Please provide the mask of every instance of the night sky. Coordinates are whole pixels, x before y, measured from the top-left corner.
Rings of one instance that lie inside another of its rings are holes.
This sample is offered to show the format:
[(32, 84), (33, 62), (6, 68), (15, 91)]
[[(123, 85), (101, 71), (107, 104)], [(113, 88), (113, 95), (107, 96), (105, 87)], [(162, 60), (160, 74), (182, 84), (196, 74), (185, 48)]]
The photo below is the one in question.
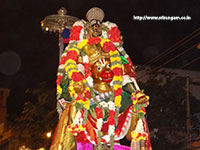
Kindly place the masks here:
[[(95, 6), (103, 9), (105, 13), (105, 17), (104, 21), (110, 21), (115, 23), (118, 25), (124, 40), (124, 47), (132, 59), (135, 64), (141, 65), (146, 63), (151, 60), (171, 46), (195, 30), (200, 27), (200, 1), (196, 0), (185, 0), (167, 1), (155, 0), (153, 1), (137, 0), (57, 0), (0, 0), (0, 7), (1, 20), (0, 29), (0, 87), (10, 88), (11, 92), (8, 101), (9, 108), (8, 113), (19, 113), (25, 100), (24, 91), (28, 88), (37, 87), (40, 82), (47, 81), (50, 87), (55, 87), (56, 75), (58, 63), (58, 35), (54, 34), (45, 33), (41, 30), (40, 21), (49, 15), (55, 14), (60, 7), (65, 7), (68, 12), (67, 14), (77, 17), (81, 19), (85, 19), (85, 14), (90, 8)], [(133, 15), (140, 16), (148, 15), (149, 16), (190, 16), (192, 20), (186, 21), (139, 21), (133, 20)], [(175, 61), (165, 67), (179, 68), (199, 56), (200, 52), (197, 48), (193, 48), (193, 49)], [(190, 47), (194, 44), (199, 42), (199, 36), (197, 36), (175, 51), (170, 55), (162, 59), (153, 65), (157, 66), (168, 60), (179, 53)], [(184, 69), (200, 70), (200, 61), (198, 61)]]

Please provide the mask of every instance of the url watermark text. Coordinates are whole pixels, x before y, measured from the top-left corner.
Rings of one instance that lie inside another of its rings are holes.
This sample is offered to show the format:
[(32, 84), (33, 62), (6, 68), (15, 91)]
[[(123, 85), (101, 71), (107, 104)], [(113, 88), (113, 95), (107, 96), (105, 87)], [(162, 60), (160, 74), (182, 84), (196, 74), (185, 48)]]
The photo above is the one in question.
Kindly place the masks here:
[(174, 21), (181, 20), (185, 21), (183, 20), (187, 21), (185, 20), (191, 20), (191, 17), (189, 16), (163, 16), (165, 15), (161, 16), (150, 16), (146, 15), (142, 16), (137, 16), (133, 15), (133, 20), (144, 21), (159, 20)]

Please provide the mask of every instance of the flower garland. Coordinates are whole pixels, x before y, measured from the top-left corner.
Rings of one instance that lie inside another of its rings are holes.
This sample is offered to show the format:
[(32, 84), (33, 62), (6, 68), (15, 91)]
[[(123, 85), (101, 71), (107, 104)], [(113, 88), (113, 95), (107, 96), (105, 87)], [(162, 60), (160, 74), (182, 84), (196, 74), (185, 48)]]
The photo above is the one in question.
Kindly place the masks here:
[(79, 109), (78, 112), (77, 112), (72, 124), (69, 125), (67, 129), (67, 130), (72, 132), (73, 135), (77, 135), (80, 131), (84, 131), (86, 127), (87, 126), (83, 124), (83, 116), (80, 111)]
[[(132, 97), (131, 99), (133, 102), (133, 113), (136, 113), (138, 118), (140, 119), (138, 120), (137, 125), (135, 130), (131, 132), (131, 137), (133, 142), (136, 142), (142, 140), (146, 140), (146, 139), (148, 135), (149, 134), (144, 131), (144, 126), (142, 120), (144, 117), (144, 116), (146, 113), (145, 106), (146, 108), (149, 104), (149, 96), (145, 95), (142, 91), (137, 91), (132, 93)], [(146, 103), (144, 104), (139, 102), (142, 102), (141, 101)]]
[[(89, 101), (90, 96), (90, 92), (89, 87), (85, 86), (85, 87), (82, 94), (77, 94), (74, 89), (74, 87), (75, 83), (80, 82), (86, 84), (87, 81), (86, 81), (84, 77), (79, 71), (77, 67), (77, 63), (76, 62), (78, 58), (79, 54), (79, 50), (75, 47), (68, 49), (66, 56), (62, 57), (61, 62), (64, 62), (64, 68), (66, 73), (71, 80), (69, 86), (69, 93), (71, 97), (75, 100), (77, 104), (79, 104), (85, 108), (86, 108), (85, 113), (86, 113), (90, 106)], [(84, 116), (82, 116), (83, 122), (83, 124), (77, 123), (73, 124), (73, 123), (68, 127), (70, 131), (76, 135), (77, 133), (78, 132), (84, 130), (85, 125), (87, 117), (86, 115)], [(57, 84), (57, 91), (60, 95), (62, 93), (62, 89), (59, 84), (58, 86)], [(80, 107), (79, 109), (81, 109)]]
[[(71, 79), (69, 86), (69, 93), (72, 98), (79, 104), (85, 108), (86, 108), (86, 112), (89, 108), (90, 106), (89, 98), (90, 100), (90, 91), (89, 87), (86, 86), (87, 82), (85, 78), (79, 71), (77, 67), (77, 63), (76, 63), (79, 56), (79, 50), (83, 48), (86, 44), (90, 45), (95, 44), (100, 44), (105, 52), (109, 54), (110, 55), (111, 67), (112, 72), (113, 71), (114, 75), (113, 80), (113, 84), (114, 100), (116, 107), (121, 107), (121, 103), (122, 85), (122, 77), (121, 60), (120, 55), (116, 48), (109, 39), (103, 39), (99, 37), (94, 37), (96, 38), (92, 38), (83, 40), (77, 44), (77, 46), (72, 47), (68, 49), (67, 54), (62, 56), (61, 63), (65, 65), (64, 66), (65, 71), (69, 79)], [(74, 89), (74, 84), (77, 82), (83, 82), (85, 86), (85, 87), (82, 94), (77, 94)], [(72, 125), (68, 127), (75, 133), (80, 130), (81, 131), (82, 130), (82, 126)], [(57, 83), (57, 93), (60, 94), (62, 93), (62, 89), (59, 83), (61, 79), (61, 76), (58, 76)], [(110, 124), (113, 124), (113, 120), (109, 117)], [(87, 116), (86, 116), (82, 119), (85, 120), (82, 122), (86, 122)], [(110, 128), (110, 135), (113, 128)], [(109, 116), (113, 116), (112, 112)], [(87, 76), (91, 75), (89, 74), (89, 72)]]
[(92, 74), (90, 70), (90, 66), (89, 59), (87, 55), (86, 55), (84, 56), (83, 57), (84, 71), (85, 78), (89, 78), (88, 77), (92, 75), (90, 74)]
[(98, 105), (96, 108), (96, 117), (97, 121), (96, 125), (97, 129), (97, 133), (98, 141), (97, 139), (98, 149), (101, 149), (101, 130), (103, 123), (103, 112), (102, 107), (101, 109)]
[[(83, 107), (84, 107), (88, 110), (90, 107), (89, 99), (90, 97), (90, 91), (89, 87), (85, 87), (83, 91), (83, 93), (79, 94), (76, 93), (74, 89), (74, 84), (76, 83), (72, 80), (70, 84), (69, 85), (69, 92), (70, 96), (74, 98), (76, 102), (83, 105)], [(86, 83), (86, 80), (83, 80), (84, 83)]]
[(147, 140), (145, 139), (149, 136), (148, 135), (144, 130), (143, 123), (141, 119), (139, 119), (137, 123), (136, 129), (135, 130), (131, 132), (132, 141), (137, 142), (135, 141), (145, 140)]
[(102, 128), (103, 122), (103, 109), (108, 108), (109, 112), (108, 115), (109, 113), (108, 124), (108, 135), (110, 138), (110, 146), (111, 148), (109, 149), (112, 149), (114, 143), (114, 139), (115, 123), (115, 118), (116, 112), (115, 103), (111, 101), (110, 101), (106, 103), (105, 101), (101, 101), (103, 102), (100, 102), (98, 106), (96, 108), (96, 113), (97, 123), (97, 127), (98, 143), (98, 149), (101, 149), (101, 135), (100, 133)]
[[(101, 38), (104, 39), (109, 39), (111, 44), (109, 45), (113, 45), (114, 43), (115, 49), (117, 48), (120, 52), (127, 60), (132, 67), (133, 67), (132, 63), (129, 57), (125, 51), (122, 46), (123, 42), (122, 41), (122, 37), (120, 36), (120, 32), (116, 24), (115, 24), (108, 21), (102, 23), (102, 33)], [(82, 20), (78, 20), (80, 21), (75, 22), (71, 31), (70, 37), (70, 41), (68, 46), (62, 57), (66, 58), (65, 54), (66, 55), (68, 47), (72, 47), (79, 42), (82, 41), (87, 33), (87, 31), (86, 29), (88, 25), (86, 21)], [(65, 61), (65, 59), (61, 59), (60, 64), (58, 70), (57, 85), (58, 85), (59, 85), (61, 80), (63, 76), (63, 65)], [(91, 79), (90, 75), (88, 75), (88, 80), (87, 78), (86, 80), (90, 83), (89, 84), (91, 87), (92, 85), (93, 80)], [(57, 97), (58, 100), (61, 92), (62, 94), (62, 89), (58, 86), (57, 86), (58, 95), (58, 99)], [(90, 73), (88, 68), (91, 67), (85, 63), (84, 64), (86, 68), (86, 72), (88, 71), (88, 74)], [(91, 38), (91, 41), (97, 40), (96, 42), (98, 43), (99, 38)], [(90, 43), (91, 42), (87, 43), (90, 44)], [(112, 56), (112, 51), (111, 54)], [(118, 94), (120, 94), (119, 92)]]
[[(113, 42), (115, 46), (120, 45), (118, 44), (122, 44), (122, 39), (120, 33), (120, 32), (117, 25), (108, 21), (103, 23), (102, 24), (102, 33), (101, 38), (106, 39), (108, 39)], [(85, 35), (87, 34), (85, 27), (89, 25), (84, 20), (80, 20), (76, 22), (75, 22), (71, 31), (70, 38), (70, 42), (75, 42), (73, 41), (79, 42), (83, 40)]]
[(108, 21), (102, 24), (106, 27), (107, 27), (108, 32), (107, 30), (108, 35), (107, 35), (109, 39), (113, 42), (118, 43), (122, 43), (121, 39), (120, 32), (116, 24), (114, 23), (112, 23)]
[(122, 45), (123, 45), (122, 36), (120, 34), (120, 30), (119, 30), (117, 25), (114, 23), (112, 23), (108, 21), (103, 23), (102, 22), (103, 26), (104, 26), (107, 28), (107, 32), (108, 34), (107, 35), (103, 34), (102, 34), (104, 38), (109, 38), (117, 48), (120, 52), (126, 59), (132, 67), (133, 69), (134, 67), (131, 60), (129, 56), (124, 49)]
[(86, 54), (85, 56), (83, 56), (84, 71), (84, 73), (86, 80), (91, 88), (92, 86), (93, 88), (93, 78), (91, 76), (92, 74), (90, 68), (91, 70), (91, 67), (89, 62), (89, 58)]
[[(83, 76), (79, 71), (77, 67), (77, 60), (80, 54), (80, 50), (87, 44), (89, 45), (96, 44), (100, 44), (105, 52), (109, 54), (111, 63), (111, 70), (113, 71), (114, 75), (112, 83), (113, 83), (114, 102), (113, 109), (109, 108), (109, 119), (108, 117), (109, 126), (108, 133), (111, 138), (110, 139), (114, 138), (115, 122), (114, 117), (116, 114), (115, 106), (120, 109), (121, 105), (122, 83), (122, 74), (121, 61), (120, 54), (124, 56), (132, 67), (133, 67), (132, 63), (129, 57), (125, 51), (122, 46), (122, 37), (120, 36), (120, 32), (116, 24), (109, 22), (102, 23), (102, 33), (101, 37), (96, 37), (88, 39), (83, 39), (87, 33), (86, 29), (87, 25), (86, 21), (80, 20), (75, 23), (71, 31), (69, 44), (62, 56), (58, 70), (57, 79), (57, 94), (59, 98), (63, 91), (62, 87), (60, 85), (62, 79), (64, 75), (67, 75), (70, 80), (69, 89), (69, 93), (72, 98), (79, 104), (84, 108), (84, 112), (81, 113), (84, 115), (76, 114), (79, 119), (75, 119), (69, 128), (75, 134), (85, 129), (84, 123), (87, 118), (88, 108), (89, 110), (90, 104), (89, 100), (91, 97), (90, 93), (90, 89), (88, 86), (92, 87), (93, 81), (91, 78), (90, 66), (88, 60), (83, 59), (83, 63), (85, 70)], [(76, 82), (83, 82), (85, 86), (82, 94), (77, 94), (73, 87)], [(103, 118), (101, 121), (101, 116), (97, 116), (97, 128), (99, 131), (103, 123)], [(134, 113), (141, 113), (145, 114), (144, 106), (137, 110), (138, 107), (134, 107)], [(137, 98), (132, 93), (132, 99), (135, 106), (139, 106)], [(98, 106), (96, 111), (99, 111)], [(109, 104), (104, 104), (107, 106)], [(146, 106), (148, 105), (146, 102)]]
[[(142, 91), (135, 91), (137, 92), (133, 92), (132, 95), (131, 99), (133, 102), (133, 112), (137, 114), (138, 118), (142, 119), (146, 113), (145, 106), (146, 108), (149, 104), (149, 96), (145, 95)], [(141, 102), (143, 103), (140, 103)]]
[(114, 73), (113, 82), (114, 98), (115, 104), (117, 107), (121, 107), (121, 103), (122, 85), (122, 75), (121, 60), (120, 55), (117, 49), (116, 48), (109, 39), (103, 39), (99, 37), (94, 37), (96, 38), (85, 39), (78, 43), (77, 47), (80, 49), (82, 49), (86, 44), (90, 45), (95, 44), (101, 43), (100, 44), (105, 52), (109, 54), (111, 63), (111, 69), (113, 72)]
[(69, 38), (70, 42), (71, 43), (75, 41), (78, 42), (78, 41), (82, 41), (84, 37), (84, 27), (86, 23), (86, 21), (82, 20), (78, 20), (80, 21), (76, 21), (74, 24), (70, 34), (70, 40)]
[(108, 122), (109, 126), (108, 130), (108, 134), (110, 137), (110, 149), (113, 149), (114, 142), (114, 138), (115, 124), (115, 119), (116, 111), (115, 104), (111, 101), (108, 102), (109, 108), (109, 115)]

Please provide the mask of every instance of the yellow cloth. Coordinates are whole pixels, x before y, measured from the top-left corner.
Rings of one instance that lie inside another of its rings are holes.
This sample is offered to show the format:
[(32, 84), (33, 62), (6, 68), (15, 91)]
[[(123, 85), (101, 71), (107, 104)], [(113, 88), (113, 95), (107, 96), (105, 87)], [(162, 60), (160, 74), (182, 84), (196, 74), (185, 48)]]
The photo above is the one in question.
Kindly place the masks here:
[(73, 117), (75, 112), (73, 103), (68, 103), (63, 111), (58, 124), (56, 130), (54, 134), (54, 139), (50, 148), (50, 150), (76, 150), (76, 139), (70, 131), (67, 131), (67, 127), (68, 125), (71, 121), (71, 117)]

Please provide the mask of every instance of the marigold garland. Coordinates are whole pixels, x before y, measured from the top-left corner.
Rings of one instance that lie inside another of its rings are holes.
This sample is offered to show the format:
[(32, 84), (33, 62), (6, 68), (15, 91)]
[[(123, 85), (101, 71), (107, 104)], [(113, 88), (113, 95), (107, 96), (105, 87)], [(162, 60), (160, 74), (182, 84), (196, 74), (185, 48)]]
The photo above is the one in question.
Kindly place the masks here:
[[(107, 102), (103, 101), (101, 102), (100, 102), (98, 106), (96, 108), (97, 127), (98, 144), (98, 148), (101, 149), (101, 142), (106, 143), (103, 138), (101, 140), (101, 136), (100, 132), (103, 124), (103, 110), (104, 108), (108, 108), (109, 112), (107, 113), (109, 114), (108, 121), (108, 133), (107, 133), (110, 138), (110, 144), (111, 148), (113, 145), (114, 137), (115, 125), (116, 127), (115, 122), (115, 120), (116, 110), (114, 102), (111, 101)], [(104, 136), (106, 136), (105, 134)]]
[[(112, 43), (109, 39), (103, 39), (99, 37), (95, 37), (97, 38), (88, 39), (82, 40), (84, 41), (79, 42), (77, 47), (81, 49), (89, 42), (89, 44), (99, 44), (96, 42), (99, 42), (103, 48), (103, 49), (107, 54), (108, 52), (110, 56), (111, 66), (111, 70), (113, 71), (114, 75), (113, 80), (114, 98), (115, 104), (117, 107), (121, 107), (121, 95), (116, 94), (120, 91), (122, 91), (122, 81), (121, 60), (120, 55), (117, 49)], [(117, 93), (114, 92), (118, 91), (117, 92)]]
[[(145, 106), (146, 108), (149, 104), (149, 96), (145, 95), (142, 91), (137, 91), (132, 93), (132, 97), (131, 99), (133, 102), (133, 112), (137, 114), (138, 118), (142, 119), (146, 113)], [(146, 100), (146, 103), (145, 104), (141, 104), (138, 102), (142, 100)]]
[(131, 135), (132, 141), (135, 141), (146, 140), (146, 139), (148, 135), (147, 133), (132, 133)]
[(73, 27), (70, 34), (70, 40), (72, 40), (76, 41), (80, 40), (79, 36), (80, 32), (81, 31), (83, 27), (81, 26), (73, 26)]
[[(121, 34), (120, 36), (120, 31), (117, 26), (117, 25), (108, 21), (103, 23), (102, 24), (102, 36), (98, 38), (99, 37), (92, 38), (91, 37), (89, 41), (84, 40), (86, 43), (82, 42), (81, 44), (84, 45), (87, 43), (89, 44), (93, 44), (98, 43), (101, 39), (101, 43), (100, 41), (102, 48), (104, 45), (104, 50), (105, 52), (109, 52), (109, 47), (111, 51), (111, 49), (115, 49), (117, 48), (120, 52), (127, 60), (132, 67), (133, 67), (132, 63), (129, 56), (127, 54), (125, 50), (123, 49), (122, 44), (123, 44)], [(82, 41), (87, 33), (86, 30), (87, 26), (87, 22), (83, 20), (78, 20), (80, 21), (75, 22), (71, 31), (70, 38), (70, 42), (68, 46), (68, 48), (74, 47), (74, 42), (75, 44), (79, 43), (79, 47), (83, 47), (80, 44), (80, 41)], [(63, 71), (62, 63), (63, 65), (66, 59), (66, 58), (65, 54), (69, 51), (66, 50), (62, 56), (62, 58), (59, 66), (59, 70)], [(63, 73), (59, 71), (57, 83), (58, 87), (59, 85), (63, 75)], [(59, 100), (59, 95), (63, 92), (62, 91), (60, 87), (57, 88), (61, 93), (58, 93), (58, 98)], [(119, 71), (112, 70), (116, 73), (119, 72), (119, 74), (123, 74)], [(105, 44), (101, 44), (104, 43), (106, 43)], [(109, 42), (107, 43), (104, 42)]]
[[(81, 49), (87, 44), (91, 45), (94, 44), (98, 44), (100, 43), (104, 51), (110, 55), (111, 66), (111, 70), (112, 70), (114, 74), (113, 81), (113, 85), (114, 99), (116, 107), (121, 107), (121, 103), (122, 83), (122, 79), (121, 60), (120, 55), (117, 49), (112, 43), (109, 39), (103, 39), (99, 37), (94, 38), (86, 39), (78, 43), (78, 45), (69, 49), (68, 50), (66, 56), (62, 57), (61, 62), (61, 64), (64, 64), (64, 68), (66, 73), (71, 80), (69, 86), (69, 93), (72, 98), (78, 103), (82, 105), (88, 110), (90, 107), (89, 98), (90, 100), (90, 90), (86, 83), (87, 82), (85, 78), (90, 75), (90, 72), (86, 72), (86, 77), (83, 76), (79, 71), (77, 67), (77, 60), (79, 56), (79, 49)], [(84, 91), (81, 95), (76, 93), (74, 89), (74, 83), (77, 82), (81, 82), (85, 83), (85, 86)], [(110, 127), (114, 125), (114, 119), (115, 112), (111, 110), (109, 112), (109, 116), (108, 121), (110, 125), (109, 127), (109, 131), (110, 133), (114, 132), (114, 127)], [(84, 129), (80, 126), (80, 127), (76, 125), (71, 124), (69, 127), (69, 131), (70, 129), (75, 135), (76, 133)], [(60, 86), (60, 82), (63, 76), (59, 75), (57, 81), (57, 91), (60, 95), (62, 93), (62, 89)], [(88, 69), (90, 67), (86, 62), (85, 65)], [(84, 121), (87, 118), (83, 118)], [(84, 124), (81, 125), (84, 126)]]
[(137, 125), (134, 131), (131, 132), (131, 135), (132, 141), (137, 142), (135, 141), (146, 140), (147, 136), (148, 138), (148, 133), (144, 131), (144, 127), (142, 119), (139, 119), (137, 123)]
[[(72, 96), (74, 98), (77, 103), (82, 104), (83, 104), (84, 107), (88, 110), (90, 107), (89, 99), (90, 97), (90, 91), (89, 87), (85, 87), (83, 93), (81, 94), (77, 94), (74, 89), (74, 85), (75, 81), (73, 80), (72, 80), (69, 86), (69, 92), (70, 96)], [(81, 80), (85, 83), (87, 81), (83, 80)]]
[[(100, 43), (104, 51), (110, 55), (111, 69), (114, 73), (113, 82), (112, 80), (113, 85), (113, 89), (115, 106), (121, 107), (122, 82), (122, 74), (121, 61), (120, 54), (124, 56), (131, 66), (134, 67), (129, 57), (125, 51), (122, 46), (122, 37), (120, 36), (120, 32), (116, 24), (108, 22), (102, 23), (103, 27), (102, 36), (83, 40), (86, 33), (85, 31), (86, 25), (85, 27), (86, 22), (83, 20), (76, 22), (73, 27), (71, 31), (70, 38), (70, 42), (68, 46), (62, 56), (58, 70), (57, 80), (56, 81), (57, 85), (57, 89), (58, 99), (62, 92), (62, 88), (60, 85), (63, 76), (65, 72), (70, 80), (69, 88), (71, 92), (69, 93), (72, 98), (78, 103), (88, 110), (90, 106), (89, 100), (90, 96), (90, 89), (86, 85), (88, 85), (86, 79), (87, 77), (91, 76), (90, 67), (89, 63), (85, 62), (84, 65), (85, 69), (84, 76), (80, 73), (77, 67), (77, 60), (80, 54), (79, 50), (81, 50), (83, 46), (88, 45), (96, 44)], [(81, 82), (85, 83), (85, 87), (84, 92), (78, 95), (73, 88), (73, 84), (76, 82)], [(72, 132), (72, 133), (76, 134), (81, 131), (85, 130), (85, 126), (86, 125), (82, 124), (78, 126), (73, 124), (69, 128)], [(110, 134), (113, 133), (115, 128), (114, 121), (112, 118), (108, 118), (109, 123), (110, 125), (109, 130)], [(132, 94), (132, 98), (134, 106), (138, 105), (139, 98), (135, 98), (135, 94)], [(135, 113), (139, 112), (145, 114), (145, 108), (141, 106), (140, 110), (133, 109)], [(145, 135), (133, 134), (133, 140), (135, 136), (137, 140)], [(109, 110), (109, 116), (114, 118), (114, 114), (113, 110)], [(145, 105), (147, 106), (150, 103), (147, 101)], [(88, 116), (85, 116), (85, 120), (86, 118)], [(104, 120), (100, 121), (101, 122)]]

